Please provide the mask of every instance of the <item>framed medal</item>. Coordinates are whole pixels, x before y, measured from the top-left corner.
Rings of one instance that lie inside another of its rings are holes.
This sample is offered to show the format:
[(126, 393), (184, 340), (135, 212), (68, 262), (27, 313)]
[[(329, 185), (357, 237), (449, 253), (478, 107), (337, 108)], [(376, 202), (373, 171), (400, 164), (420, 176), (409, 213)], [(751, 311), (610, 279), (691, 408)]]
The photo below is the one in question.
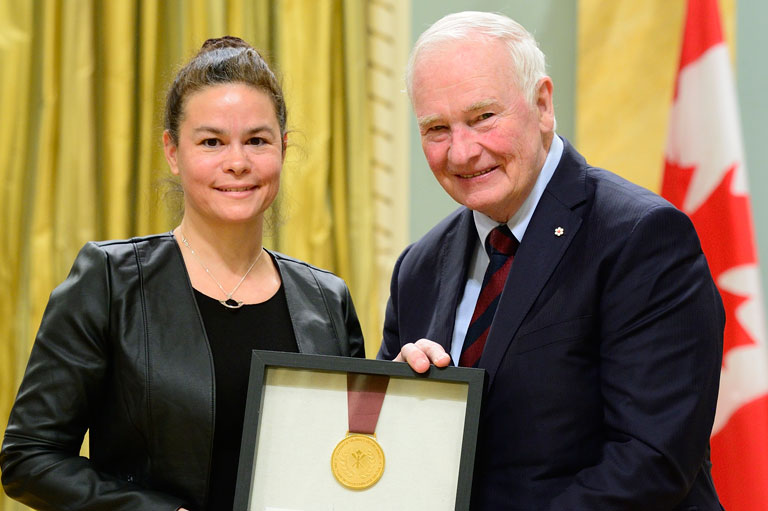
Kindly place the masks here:
[(426, 374), (415, 373), (405, 363), (278, 352), (253, 351), (235, 499), (234, 511), (382, 510), (403, 509), (436, 510), (468, 510), (477, 432), (485, 371), (479, 369), (431, 367)]

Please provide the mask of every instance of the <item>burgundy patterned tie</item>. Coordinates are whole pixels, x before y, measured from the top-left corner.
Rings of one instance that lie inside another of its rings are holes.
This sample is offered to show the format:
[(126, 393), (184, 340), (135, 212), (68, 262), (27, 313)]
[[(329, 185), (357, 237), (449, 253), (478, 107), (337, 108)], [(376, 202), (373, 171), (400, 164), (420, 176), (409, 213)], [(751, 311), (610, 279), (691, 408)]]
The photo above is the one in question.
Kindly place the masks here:
[(490, 261), (485, 273), (482, 286), (471, 321), (468, 328), (459, 362), (459, 366), (472, 367), (476, 366), (483, 351), (493, 318), (519, 243), (509, 229), (505, 223), (492, 230), (486, 241), (486, 249), (489, 253)]

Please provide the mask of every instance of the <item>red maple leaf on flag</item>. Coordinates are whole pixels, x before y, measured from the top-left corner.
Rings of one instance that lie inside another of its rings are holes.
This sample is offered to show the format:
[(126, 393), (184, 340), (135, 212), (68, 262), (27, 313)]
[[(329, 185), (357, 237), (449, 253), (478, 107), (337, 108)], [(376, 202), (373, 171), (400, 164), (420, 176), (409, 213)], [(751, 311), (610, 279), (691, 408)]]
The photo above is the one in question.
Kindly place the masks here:
[[(727, 354), (733, 347), (756, 344), (752, 336), (737, 319), (739, 307), (751, 299), (751, 295), (732, 292), (720, 285), (721, 277), (731, 270), (745, 266), (757, 266), (756, 249), (752, 235), (751, 210), (748, 195), (737, 195), (732, 192), (734, 176), (738, 165), (734, 164), (725, 173), (721, 182), (698, 208), (689, 215), (696, 229), (712, 275), (720, 290), (727, 318), (724, 340), (724, 352), (723, 365), (727, 360)], [(682, 167), (667, 161), (665, 167), (662, 195), (679, 208), (683, 210), (683, 204), (696, 166)]]
[(711, 441), (712, 474), (721, 501), (729, 511), (768, 511), (768, 350), (763, 317), (762, 295), (741, 141), (736, 94), (715, 0), (689, 0), (681, 57), (670, 120), (662, 195), (690, 216), (700, 238), (703, 250), (721, 295), (726, 312), (723, 367), (721, 373), (720, 391)]

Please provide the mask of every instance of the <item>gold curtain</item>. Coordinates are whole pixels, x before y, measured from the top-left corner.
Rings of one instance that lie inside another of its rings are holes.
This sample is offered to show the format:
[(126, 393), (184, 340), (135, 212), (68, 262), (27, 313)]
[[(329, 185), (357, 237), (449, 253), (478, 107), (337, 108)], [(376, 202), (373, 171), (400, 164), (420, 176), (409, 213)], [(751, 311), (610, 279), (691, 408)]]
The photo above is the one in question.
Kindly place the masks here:
[(289, 121), (289, 148), (282, 177), (281, 217), (277, 221), (279, 228), (273, 243), (280, 251), (333, 270), (348, 282), (366, 339), (366, 354), (375, 357), (381, 338), (380, 311), (374, 267), (373, 215), (370, 164), (369, 118), (366, 90), (366, 64), (365, 3), (358, 0), (276, 0), (277, 36), (275, 50), (283, 74)]
[[(660, 188), (669, 112), (672, 102), (674, 82), (678, 65), (686, 2), (682, 0), (615, 0), (608, 2), (601, 0), (579, 0), (578, 33), (576, 116), (576, 145), (590, 163), (617, 172), (632, 181), (657, 192)], [(726, 39), (733, 53), (735, 0), (719, 0)]]
[[(289, 111), (290, 149), (283, 176), (285, 215), (273, 230), (272, 247), (335, 272), (348, 281), (367, 337), (369, 357), (374, 355), (380, 338), (379, 313), (373, 276), (373, 244), (369, 233), (371, 185), (367, 177), (368, 147), (366, 136), (365, 73), (354, 65), (364, 48), (364, 3), (353, 0), (120, 0), (0, 0), (0, 237), (0, 373), (0, 427), (3, 431), (48, 294), (65, 276), (79, 248), (88, 240), (130, 237), (170, 229), (173, 223), (158, 184), (167, 174), (160, 141), (164, 91), (179, 65), (195, 53), (206, 38), (228, 34), (240, 36), (265, 52), (284, 77)], [(2, 495), (0, 511), (26, 509)]]

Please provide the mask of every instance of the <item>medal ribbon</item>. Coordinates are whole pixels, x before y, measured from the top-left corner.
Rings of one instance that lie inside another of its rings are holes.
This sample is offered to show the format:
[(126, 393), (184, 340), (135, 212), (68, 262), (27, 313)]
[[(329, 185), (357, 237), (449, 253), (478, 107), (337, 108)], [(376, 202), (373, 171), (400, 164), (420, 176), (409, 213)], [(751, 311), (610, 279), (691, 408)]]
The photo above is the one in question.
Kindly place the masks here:
[(374, 434), (389, 381), (389, 376), (354, 373), (347, 373), (348, 419), (349, 433)]

